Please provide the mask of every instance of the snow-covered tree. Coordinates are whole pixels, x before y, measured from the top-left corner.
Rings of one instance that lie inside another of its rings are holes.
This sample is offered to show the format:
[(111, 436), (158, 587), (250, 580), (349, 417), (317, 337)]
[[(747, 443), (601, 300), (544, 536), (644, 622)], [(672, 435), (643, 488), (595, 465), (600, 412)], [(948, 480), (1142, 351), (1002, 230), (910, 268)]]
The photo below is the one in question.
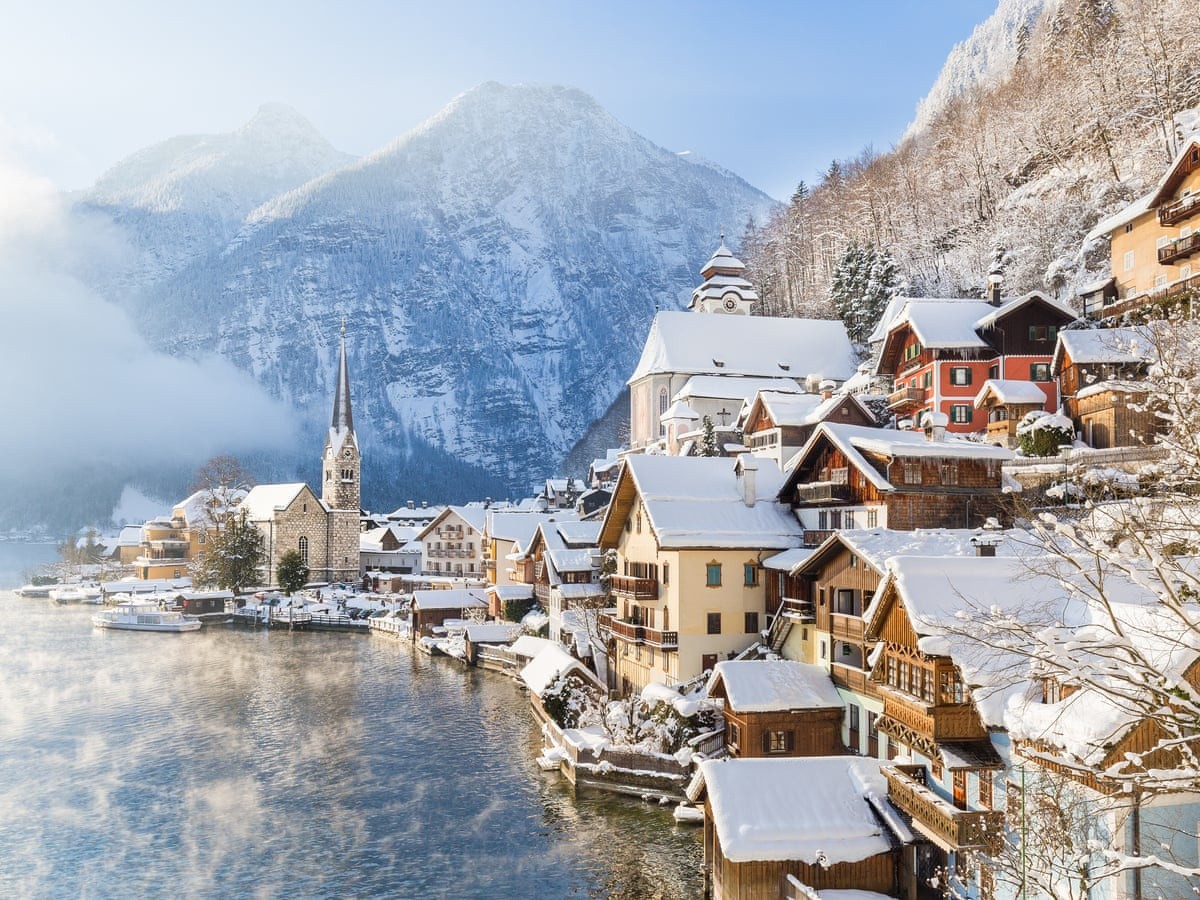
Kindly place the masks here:
[(192, 564), (191, 575), (198, 585), (231, 590), (236, 594), (259, 581), (261, 567), (265, 559), (265, 549), (263, 536), (256, 526), (249, 522), (245, 510), (227, 517), (222, 529), (211, 536), (207, 542), (205, 552)]
[(286, 595), (290, 596), (297, 591), (303, 588), (309, 578), (309, 569), (299, 551), (291, 548), (282, 555), (276, 568), (276, 576), (277, 582)]
[(715, 457), (720, 455), (716, 437), (714, 424), (709, 416), (705, 415), (702, 421), (702, 435), (700, 447), (700, 455), (706, 457)]
[(868, 243), (863, 245), (851, 240), (834, 269), (829, 294), (831, 304), (845, 325), (851, 341), (862, 344), (879, 320), (888, 302), (895, 294), (897, 279), (896, 264), (888, 251)]

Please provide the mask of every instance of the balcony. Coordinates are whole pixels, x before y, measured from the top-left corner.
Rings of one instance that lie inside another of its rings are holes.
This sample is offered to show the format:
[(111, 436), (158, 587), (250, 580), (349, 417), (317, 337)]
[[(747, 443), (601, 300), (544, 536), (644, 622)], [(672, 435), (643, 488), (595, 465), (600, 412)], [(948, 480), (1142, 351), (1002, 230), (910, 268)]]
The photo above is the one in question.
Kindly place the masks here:
[(1165, 265), (1200, 252), (1200, 231), (1185, 238), (1179, 238), (1158, 249), (1157, 254), (1159, 263)]
[(610, 585), (612, 594), (617, 598), (634, 601), (651, 600), (656, 600), (658, 596), (658, 584), (656, 579), (644, 578), (630, 576), (612, 575)]
[(865, 696), (876, 697), (878, 693), (874, 682), (870, 680), (869, 673), (857, 667), (846, 665), (833, 661), (831, 665), (830, 673), (832, 681), (837, 685)]
[(1184, 197), (1172, 203), (1161, 206), (1157, 209), (1157, 216), (1160, 225), (1165, 226), (1173, 225), (1195, 214), (1200, 213), (1200, 194), (1193, 194)]
[(926, 392), (924, 388), (904, 387), (888, 395), (888, 410), (900, 410), (924, 404), (926, 399)]
[(905, 730), (936, 742), (947, 741), (985, 739), (987, 735), (974, 708), (968, 704), (956, 705), (934, 706), (890, 688), (884, 690), (884, 717), (881, 721), (881, 728), (888, 730), (892, 723), (898, 724), (901, 729), (890, 728), (889, 733), (904, 739)]
[(613, 637), (628, 643), (642, 644), (667, 650), (678, 649), (678, 632), (661, 630), (620, 619), (610, 614), (602, 613), (599, 617), (600, 630), (608, 630)]
[(847, 502), (851, 500), (851, 492), (848, 484), (829, 481), (822, 481), (797, 485), (795, 489), (795, 502), (799, 504), (822, 504), (836, 502)]
[(804, 529), (803, 534), (803, 538), (804, 546), (808, 548), (818, 547), (827, 539), (834, 534), (833, 530)]
[(786, 617), (803, 622), (808, 623), (815, 621), (815, 610), (813, 602), (808, 600), (801, 600), (784, 597), (776, 614), (777, 617)]
[(991, 852), (995, 850), (1003, 836), (1004, 813), (997, 810), (967, 810), (959, 809), (924, 784), (925, 770), (923, 766), (893, 765), (883, 767), (882, 771), (888, 781), (888, 799), (898, 809), (910, 816), (914, 827), (947, 850), (982, 849)]

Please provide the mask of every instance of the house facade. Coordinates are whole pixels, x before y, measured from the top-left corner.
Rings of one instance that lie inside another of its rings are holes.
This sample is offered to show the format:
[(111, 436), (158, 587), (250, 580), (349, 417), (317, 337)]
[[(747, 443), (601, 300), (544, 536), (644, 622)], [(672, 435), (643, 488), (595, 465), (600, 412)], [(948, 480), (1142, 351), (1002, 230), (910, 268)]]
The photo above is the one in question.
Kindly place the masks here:
[(1192, 295), (1200, 288), (1200, 139), (1193, 138), (1185, 142), (1154, 189), (1119, 212), (1101, 221), (1085, 238), (1085, 246), (1105, 237), (1109, 240), (1111, 277), (1086, 291), (1082, 296), (1085, 314), (1099, 318), (1111, 318)]
[(487, 511), (483, 506), (447, 506), (417, 533), (416, 539), (421, 543), (422, 557), (420, 570), (422, 574), (480, 579), (486, 575), (484, 527)]
[(1080, 438), (1096, 450), (1150, 444), (1166, 423), (1157, 416), (1150, 402), (1152, 384), (1148, 380), (1148, 370), (1156, 355), (1154, 332), (1144, 328), (1112, 328), (1065, 331), (1060, 334), (1053, 362), (1053, 371), (1059, 381), (1064, 414), (1071, 419)]
[(888, 407), (899, 419), (907, 419), (920, 428), (925, 413), (936, 412), (946, 415), (951, 433), (984, 432), (988, 415), (975, 407), (975, 399), (988, 379), (1035, 383), (1045, 395), (1046, 408), (1058, 408), (1057, 387), (1050, 370), (1058, 331), (1077, 317), (1073, 311), (1036, 292), (1017, 298), (1001, 299), (999, 282), (994, 282), (988, 300), (908, 298), (885, 336), (875, 373), (893, 379), (893, 391), (888, 397)]
[(800, 529), (785, 507), (774, 500), (782, 476), (773, 467), (745, 455), (736, 459), (689, 457), (631, 456), (626, 459), (600, 533), (600, 550), (615, 550), (617, 570), (611, 577), (611, 596), (617, 612), (600, 620), (608, 647), (612, 689), (625, 696), (652, 682), (673, 685), (690, 680), (758, 641), (766, 616), (762, 559), (800, 543)]

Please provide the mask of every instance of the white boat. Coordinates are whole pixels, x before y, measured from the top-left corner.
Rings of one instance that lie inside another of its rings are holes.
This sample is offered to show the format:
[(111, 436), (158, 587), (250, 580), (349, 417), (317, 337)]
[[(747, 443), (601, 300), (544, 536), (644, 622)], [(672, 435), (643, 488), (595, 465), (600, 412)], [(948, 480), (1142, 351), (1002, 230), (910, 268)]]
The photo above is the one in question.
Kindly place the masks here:
[(98, 585), (74, 584), (72, 585), (61, 585), (49, 591), (48, 595), (51, 600), (59, 604), (74, 603), (84, 603), (100, 598), (101, 592)]
[(177, 611), (161, 609), (157, 606), (143, 603), (121, 603), (111, 608), (103, 610), (93, 615), (92, 620), (95, 627), (110, 629), (167, 632), (183, 632), (199, 630), (202, 624), (199, 620), (186, 616)]

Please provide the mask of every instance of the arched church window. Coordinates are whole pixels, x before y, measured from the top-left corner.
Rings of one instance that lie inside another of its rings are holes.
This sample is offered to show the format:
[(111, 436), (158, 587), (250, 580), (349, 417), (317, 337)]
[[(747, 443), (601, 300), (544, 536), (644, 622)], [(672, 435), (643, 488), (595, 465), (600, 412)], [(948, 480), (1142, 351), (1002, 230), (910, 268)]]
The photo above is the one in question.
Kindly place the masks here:
[(307, 566), (309, 561), (309, 545), (307, 537), (301, 536), (298, 542), (298, 547), (302, 560), (303, 564)]
[(659, 436), (662, 437), (665, 433), (665, 427), (661, 421), (661, 416), (667, 412), (669, 401), (669, 396), (666, 387), (660, 389), (658, 401), (659, 413), (660, 420), (659, 423)]

